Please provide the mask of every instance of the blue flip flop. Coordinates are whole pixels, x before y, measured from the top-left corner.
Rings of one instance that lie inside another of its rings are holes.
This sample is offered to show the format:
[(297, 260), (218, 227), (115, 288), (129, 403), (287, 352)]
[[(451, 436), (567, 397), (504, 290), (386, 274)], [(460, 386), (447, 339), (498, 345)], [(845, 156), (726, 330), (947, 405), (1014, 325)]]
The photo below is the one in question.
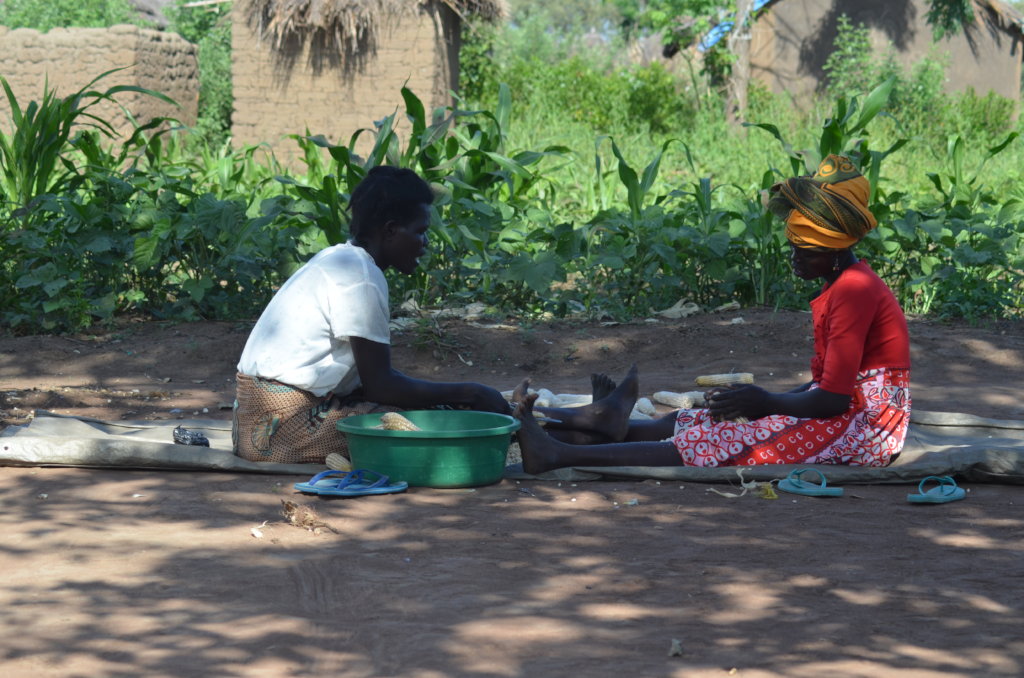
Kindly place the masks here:
[[(300, 492), (325, 496), (353, 497), (360, 496), (388, 494), (402, 492), (408, 488), (407, 482), (403, 481), (390, 483), (388, 477), (371, 470), (362, 470), (344, 471), (330, 470), (319, 473), (314, 476), (307, 482), (295, 483), (294, 488)], [(371, 474), (372, 478), (367, 478), (367, 474)]]
[[(912, 503), (945, 503), (964, 499), (966, 495), (965, 489), (959, 487), (954, 479), (950, 476), (928, 476), (919, 483), (917, 494), (907, 494), (907, 500)], [(926, 490), (926, 485), (933, 482), (938, 484)]]
[[(844, 492), (843, 488), (827, 486), (826, 478), (817, 468), (805, 468), (792, 471), (787, 477), (779, 482), (778, 489), (786, 492), (800, 495), (825, 497), (832, 496), (841, 496)], [(814, 483), (803, 480), (800, 476), (809, 471), (817, 474), (820, 482)]]

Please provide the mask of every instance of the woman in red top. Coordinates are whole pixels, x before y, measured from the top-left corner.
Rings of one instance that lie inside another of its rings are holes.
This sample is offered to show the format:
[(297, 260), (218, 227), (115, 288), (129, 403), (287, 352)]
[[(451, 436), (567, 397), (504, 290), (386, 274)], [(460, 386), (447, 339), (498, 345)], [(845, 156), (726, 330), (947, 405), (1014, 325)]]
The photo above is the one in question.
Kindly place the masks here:
[[(774, 394), (752, 384), (709, 391), (706, 409), (681, 410), (654, 421), (632, 422), (627, 419), (639, 392), (635, 368), (607, 397), (583, 408), (543, 409), (544, 414), (562, 423), (549, 423), (546, 433), (531, 416), (535, 395), (527, 395), (527, 381), (516, 390), (517, 415), (524, 423), (518, 435), (526, 472), (536, 473), (565, 466), (638, 465), (654, 466), (675, 465), (713, 466), (779, 463), (827, 463), (872, 466), (887, 466), (902, 449), (910, 416), (910, 352), (906, 319), (889, 287), (851, 250), (877, 223), (867, 207), (869, 184), (848, 159), (832, 155), (821, 163), (815, 176), (791, 178), (773, 187), (767, 208), (785, 220), (794, 274), (806, 280), (824, 279), (823, 289), (811, 303), (814, 331), (814, 355), (811, 361), (812, 381), (792, 391)], [(749, 422), (731, 421), (744, 416)]]

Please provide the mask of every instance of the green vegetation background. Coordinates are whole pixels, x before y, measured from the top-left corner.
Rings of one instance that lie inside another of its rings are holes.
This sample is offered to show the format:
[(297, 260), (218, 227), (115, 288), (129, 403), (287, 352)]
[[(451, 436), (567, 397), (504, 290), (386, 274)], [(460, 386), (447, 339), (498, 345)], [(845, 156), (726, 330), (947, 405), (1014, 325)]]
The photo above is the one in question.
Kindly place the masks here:
[[(200, 121), (186, 136), (156, 122), (121, 140), (89, 112), (92, 105), (124, 90), (104, 84), (117, 78), (107, 73), (77, 94), (61, 99), (44, 90), (35, 102), (14, 101), (16, 131), (0, 137), (0, 236), (5, 256), (0, 264), (0, 322), (17, 331), (70, 331), (129, 312), (171, 319), (254, 318), (285, 277), (321, 246), (346, 239), (346, 196), (370, 166), (386, 162), (411, 167), (426, 176), (438, 190), (432, 253), (417, 276), (392, 279), (393, 301), (436, 307), (484, 301), (495, 315), (635, 318), (687, 299), (708, 307), (732, 301), (775, 307), (803, 307), (815, 286), (791, 278), (781, 226), (763, 213), (759, 193), (784, 176), (810, 171), (829, 151), (850, 154), (873, 181), (872, 207), (881, 225), (858, 249), (893, 287), (908, 312), (974, 319), (1019, 316), (1023, 293), (1021, 151), (1014, 103), (986, 93), (943, 93), (946, 66), (938, 52), (905, 69), (891, 55), (868, 49), (865, 29), (843, 22), (818, 103), (804, 109), (751, 85), (745, 126), (731, 125), (723, 112), (722, 86), (730, 71), (728, 54), (701, 61), (684, 49), (674, 58), (680, 69), (629, 63), (627, 41), (645, 28), (621, 6), (590, 0), (547, 7), (532, 0), (515, 2), (509, 23), (466, 26), (458, 104), (448, 110), (426, 111), (414, 92), (404, 91), (405, 108), (360, 134), (375, 139), (372, 153), (356, 156), (354, 139), (325, 139), (319, 130), (294, 130), (306, 162), (302, 172), (287, 172), (264, 147), (234, 147), (230, 142), (230, 30), (226, 5), (188, 8), (179, 0), (169, 26), (200, 46)], [(58, 25), (105, 25), (133, 19), (123, 0), (66, 0), (45, 4), (7, 0), (0, 7), (0, 23), (46, 28)], [(411, 132), (396, 133), (392, 126), (401, 118), (412, 120)]]

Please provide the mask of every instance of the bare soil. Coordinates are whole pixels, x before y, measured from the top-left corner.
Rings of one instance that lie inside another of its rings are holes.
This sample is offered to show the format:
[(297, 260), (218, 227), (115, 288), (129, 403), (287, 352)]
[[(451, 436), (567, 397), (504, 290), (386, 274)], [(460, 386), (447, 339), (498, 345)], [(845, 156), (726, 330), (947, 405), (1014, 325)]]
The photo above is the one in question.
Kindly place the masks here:
[[(399, 495), (331, 501), (293, 493), (294, 476), (0, 467), (0, 572), (0, 676), (480, 676), (841, 676), (1024, 676), (1024, 492), (1019, 485), (967, 485), (968, 500), (929, 507), (906, 502), (913, 486), (853, 486), (839, 499), (723, 497), (726, 486), (628, 481), (565, 483), (505, 480), (493, 486), (460, 490), (414, 489)], [(807, 380), (811, 334), (808, 313), (746, 310), (656, 323), (469, 323), (452, 321), (395, 335), (394, 359), (398, 368), (422, 378), (481, 381), (506, 391), (526, 376), (557, 393), (587, 393), (592, 371), (619, 377), (634, 361), (640, 368), (642, 393), (691, 390), (695, 375), (749, 370), (765, 388), (789, 388)], [(251, 326), (247, 324), (137, 322), (85, 336), (0, 337), (0, 426), (25, 424), (34, 408), (107, 419), (230, 418), (235, 363)], [(1018, 321), (975, 326), (912, 319), (913, 398), (916, 409), (963, 412), (1001, 419), (1024, 419), (1024, 324)]]

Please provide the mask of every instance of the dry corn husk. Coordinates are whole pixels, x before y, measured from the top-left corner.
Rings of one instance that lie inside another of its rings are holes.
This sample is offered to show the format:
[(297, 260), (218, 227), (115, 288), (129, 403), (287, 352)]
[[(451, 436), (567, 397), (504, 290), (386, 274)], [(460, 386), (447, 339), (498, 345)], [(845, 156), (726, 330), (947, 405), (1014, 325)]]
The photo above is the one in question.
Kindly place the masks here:
[(512, 442), (507, 450), (506, 461), (506, 466), (521, 463), (522, 459), (521, 449), (518, 442)]
[(536, 407), (550, 408), (559, 406), (559, 402), (556, 395), (551, 391), (545, 388), (537, 389), (537, 399), (535, 403)]
[(656, 415), (657, 411), (654, 405), (650, 399), (645, 397), (642, 397), (637, 400), (635, 404), (635, 410), (640, 413), (652, 417)]
[[(593, 402), (592, 396), (583, 394), (555, 394), (549, 390), (543, 388), (538, 390), (532, 389), (527, 390), (529, 393), (538, 395), (538, 399), (534, 405), (538, 407), (557, 408), (577, 407), (590, 404)], [(511, 402), (513, 391), (510, 390), (501, 392), (505, 400)]]
[(579, 394), (556, 394), (555, 399), (557, 403), (557, 407), (575, 407), (584, 406), (592, 403), (593, 399), (591, 395)]

